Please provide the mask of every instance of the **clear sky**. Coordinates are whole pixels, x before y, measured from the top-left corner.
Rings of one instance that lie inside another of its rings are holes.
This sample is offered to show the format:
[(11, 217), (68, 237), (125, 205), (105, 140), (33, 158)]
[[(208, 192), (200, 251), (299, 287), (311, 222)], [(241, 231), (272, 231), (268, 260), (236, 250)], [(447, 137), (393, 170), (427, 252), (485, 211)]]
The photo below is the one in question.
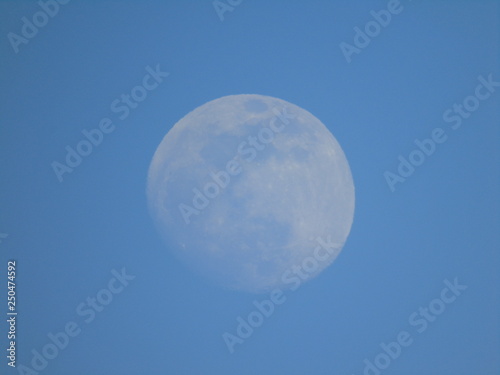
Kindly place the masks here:
[[(58, 8), (43, 6), (54, 16), (44, 16), (36, 1), (0, 1), (0, 84), (0, 282), (2, 374), (234, 374), (353, 375), (364, 374), (492, 375), (500, 373), (499, 294), (499, 139), (500, 61), (499, 57), (500, 7), (499, 1), (314, 1), (224, 0), (217, 6), (231, 8), (219, 15), (211, 1), (62, 1)], [(285, 301), (230, 354), (222, 334), (236, 334), (238, 316), (246, 319), (256, 308), (253, 303), (271, 296), (227, 291), (210, 284), (183, 266), (162, 242), (149, 215), (145, 192), (148, 166), (158, 144), (171, 127), (188, 112), (213, 99), (232, 94), (260, 94), (280, 98), (304, 108), (320, 119), (335, 136), (349, 160), (356, 190), (356, 209), (350, 237), (336, 262), (315, 279), (284, 295)], [(7, 260), (17, 261), (16, 369), (7, 366)], [(70, 172), (54, 173), (54, 161), (65, 165), (66, 145), (75, 148), (87, 132), (102, 126), (104, 139)], [(120, 99), (140, 84), (149, 87), (134, 93), (148, 96), (139, 103), (125, 104)], [(399, 339), (401, 343), (391, 359), (381, 346)], [(397, 165), (411, 156), (418, 165), (413, 172)], [(435, 138), (426, 144), (429, 155), (423, 155), (414, 141)], [(90, 308), (86, 299), (97, 297), (110, 304)], [(33, 370), (33, 350), (43, 354), (35, 363), (42, 371)], [(49, 333), (60, 339), (56, 355)], [(374, 36), (355, 36), (355, 27), (364, 32)], [(372, 23), (377, 16), (385, 27)], [(455, 281), (464, 288), (446, 286)], [(120, 275), (124, 267), (129, 280)]]

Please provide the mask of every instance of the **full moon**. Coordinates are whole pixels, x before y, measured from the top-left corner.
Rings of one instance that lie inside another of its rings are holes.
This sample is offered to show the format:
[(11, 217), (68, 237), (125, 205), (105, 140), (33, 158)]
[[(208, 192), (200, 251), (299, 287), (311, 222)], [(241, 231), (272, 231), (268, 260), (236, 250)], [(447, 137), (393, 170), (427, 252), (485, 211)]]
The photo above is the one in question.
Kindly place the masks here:
[(348, 162), (338, 142), (322, 122), (306, 110), (278, 98), (259, 95), (230, 95), (211, 101), (193, 110), (174, 125), (160, 143), (150, 164), (146, 191), (150, 213), (160, 234), (171, 251), (188, 266), (217, 284), (229, 289), (258, 293), (268, 292), (276, 288), (295, 290), (304, 282), (313, 278), (330, 265), (339, 254), (349, 234), (353, 220), (355, 195), (352, 177)]

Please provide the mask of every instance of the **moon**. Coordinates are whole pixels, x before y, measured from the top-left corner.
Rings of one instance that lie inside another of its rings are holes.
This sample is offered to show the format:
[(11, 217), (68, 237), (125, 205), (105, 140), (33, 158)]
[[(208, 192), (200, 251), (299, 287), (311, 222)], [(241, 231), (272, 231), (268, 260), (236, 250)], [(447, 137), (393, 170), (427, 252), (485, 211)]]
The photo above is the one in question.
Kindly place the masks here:
[(314, 278), (331, 264), (341, 251), (348, 236), (353, 222), (355, 197), (353, 180), (347, 159), (341, 147), (330, 131), (311, 113), (293, 104), (274, 97), (244, 94), (221, 97), (194, 109), (173, 126), (158, 146), (149, 167), (146, 192), (150, 213), (158, 231), (171, 251), (191, 269), (224, 288), (255, 293), (265, 293), (277, 288), (295, 290), (304, 282)]

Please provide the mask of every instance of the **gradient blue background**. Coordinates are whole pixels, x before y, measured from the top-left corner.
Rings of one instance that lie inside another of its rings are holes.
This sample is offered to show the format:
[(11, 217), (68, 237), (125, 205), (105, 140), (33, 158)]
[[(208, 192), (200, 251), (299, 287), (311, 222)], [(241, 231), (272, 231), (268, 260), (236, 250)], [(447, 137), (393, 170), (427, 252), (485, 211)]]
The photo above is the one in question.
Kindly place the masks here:
[[(33, 1), (1, 1), (0, 6), (0, 114), (0, 232), (10, 235), (0, 243), (0, 311), (6, 313), (6, 260), (18, 261), (18, 363), (29, 365), (32, 349), (40, 350), (48, 342), (47, 333), (61, 331), (69, 320), (79, 322), (83, 332), (41, 373), (54, 375), (103, 374), (362, 374), (364, 358), (372, 359), (381, 351), (379, 343), (392, 341), (401, 330), (411, 331), (414, 341), (382, 374), (489, 375), (500, 374), (499, 303), (499, 90), (454, 132), (441, 118), (444, 111), (474, 92), (479, 74), (500, 80), (499, 38), (500, 6), (499, 1), (402, 1), (404, 10), (348, 65), (338, 45), (353, 42), (354, 26), (363, 27), (371, 18), (369, 11), (386, 8), (388, 1), (244, 1), (220, 21), (210, 1), (72, 1), (16, 54), (7, 40), (7, 32), (20, 33), (22, 16), (30, 17), (41, 8)], [(252, 300), (266, 297), (222, 290), (205, 282), (173, 258), (156, 233), (147, 210), (145, 191), (147, 170), (156, 147), (169, 129), (188, 112), (212, 99), (245, 92), (279, 97), (311, 112), (324, 123), (340, 143), (350, 163), (356, 189), (356, 212), (351, 234), (341, 255), (327, 271), (295, 292), (286, 292), (287, 301), (231, 356), (222, 339), (222, 332), (235, 332), (237, 318), (253, 311)], [(450, 138), (392, 194), (383, 177), (384, 170), (396, 171), (398, 154), (406, 156), (415, 148), (413, 140), (427, 138), (435, 127), (444, 127)], [(76, 146), (84, 129), (95, 128), (102, 117), (111, 117), (118, 127), (60, 184), (49, 164), (64, 160), (66, 145)], [(123, 122), (109, 110), (111, 102), (141, 82), (146, 66), (158, 64), (171, 75)], [(444, 279), (457, 278), (469, 288), (421, 335), (407, 323), (410, 314), (440, 295)], [(137, 278), (87, 326), (74, 308), (106, 286), (112, 270), (124, 267)], [(0, 324), (1, 351), (5, 354), (7, 322)], [(0, 363), (1, 373), (16, 374), (3, 355)]]

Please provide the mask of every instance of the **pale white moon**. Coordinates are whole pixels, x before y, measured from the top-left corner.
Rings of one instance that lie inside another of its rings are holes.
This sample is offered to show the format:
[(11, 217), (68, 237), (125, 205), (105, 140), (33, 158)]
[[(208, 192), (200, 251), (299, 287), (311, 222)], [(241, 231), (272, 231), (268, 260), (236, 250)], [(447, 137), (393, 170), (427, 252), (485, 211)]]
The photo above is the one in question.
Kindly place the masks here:
[(259, 95), (232, 95), (211, 101), (195, 109), (179, 121), (165, 136), (156, 150), (149, 169), (147, 185), (147, 195), (150, 212), (160, 233), (170, 249), (189, 266), (224, 287), (258, 293), (277, 288), (297, 288), (301, 283), (314, 277), (332, 263), (344, 245), (351, 228), (354, 212), (354, 187), (349, 165), (342, 149), (334, 137), (320, 121), (306, 110), (280, 99)]

